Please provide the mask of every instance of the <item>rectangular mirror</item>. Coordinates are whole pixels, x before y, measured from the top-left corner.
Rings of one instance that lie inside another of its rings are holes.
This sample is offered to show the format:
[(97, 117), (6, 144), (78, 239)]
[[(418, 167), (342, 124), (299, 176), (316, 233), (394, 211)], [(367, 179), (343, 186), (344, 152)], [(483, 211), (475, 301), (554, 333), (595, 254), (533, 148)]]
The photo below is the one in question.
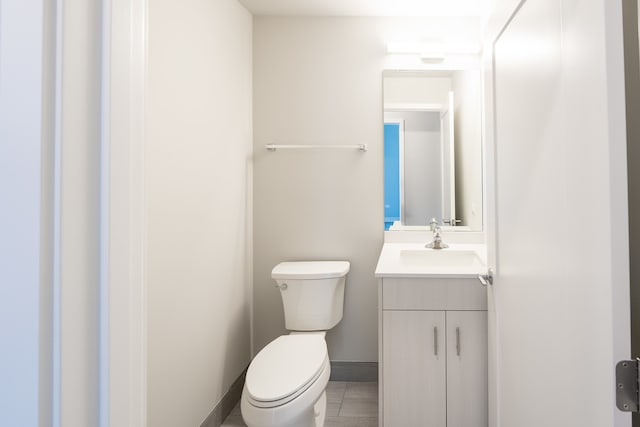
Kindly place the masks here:
[(401, 230), (424, 229), (433, 218), (446, 228), (457, 231), (481, 231), (483, 223), (481, 101), (481, 76), (478, 67), (462, 70), (389, 71), (383, 72), (384, 98), (384, 196), (385, 230)]

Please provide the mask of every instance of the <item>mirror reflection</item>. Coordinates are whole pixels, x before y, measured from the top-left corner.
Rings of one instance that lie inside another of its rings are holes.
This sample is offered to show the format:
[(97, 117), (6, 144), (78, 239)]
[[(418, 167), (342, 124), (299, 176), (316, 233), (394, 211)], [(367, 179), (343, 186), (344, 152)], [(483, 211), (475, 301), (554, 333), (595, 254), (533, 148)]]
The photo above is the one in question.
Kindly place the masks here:
[(385, 71), (383, 75), (384, 93), (384, 190), (385, 230), (424, 229), (434, 217), (438, 223), (457, 231), (480, 231), (482, 227), (482, 151), (481, 128), (481, 78), (479, 69), (441, 71)]

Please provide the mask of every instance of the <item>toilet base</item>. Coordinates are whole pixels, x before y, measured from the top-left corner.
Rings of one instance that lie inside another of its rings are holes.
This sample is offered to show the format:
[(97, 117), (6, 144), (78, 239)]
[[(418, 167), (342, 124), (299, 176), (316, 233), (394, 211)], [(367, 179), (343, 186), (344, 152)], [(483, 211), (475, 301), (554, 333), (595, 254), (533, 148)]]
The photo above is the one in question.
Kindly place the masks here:
[(326, 389), (320, 397), (314, 406), (315, 417), (314, 421), (315, 421), (314, 427), (324, 427), (324, 423), (326, 414), (326, 404), (327, 406)]
[(285, 421), (281, 419), (280, 420), (272, 419), (267, 419), (267, 417), (263, 417), (259, 420), (253, 420), (249, 414), (254, 411), (247, 411), (244, 407), (246, 403), (244, 400), (241, 404), (242, 406), (243, 418), (248, 427), (263, 427), (267, 426), (290, 427), (324, 427), (326, 412), (327, 399), (326, 398), (326, 391), (323, 391), (323, 393), (315, 404), (308, 410), (299, 413), (295, 418), (291, 418)]

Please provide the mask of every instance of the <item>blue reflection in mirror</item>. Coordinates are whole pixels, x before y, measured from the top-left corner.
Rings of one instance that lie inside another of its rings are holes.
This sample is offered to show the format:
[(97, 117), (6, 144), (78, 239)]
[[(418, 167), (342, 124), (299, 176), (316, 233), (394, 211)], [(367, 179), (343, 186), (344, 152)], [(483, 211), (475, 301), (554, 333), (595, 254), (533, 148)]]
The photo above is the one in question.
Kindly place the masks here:
[(390, 226), (396, 221), (400, 221), (400, 161), (399, 157), (400, 151), (400, 124), (384, 124), (384, 214), (385, 230), (389, 230)]

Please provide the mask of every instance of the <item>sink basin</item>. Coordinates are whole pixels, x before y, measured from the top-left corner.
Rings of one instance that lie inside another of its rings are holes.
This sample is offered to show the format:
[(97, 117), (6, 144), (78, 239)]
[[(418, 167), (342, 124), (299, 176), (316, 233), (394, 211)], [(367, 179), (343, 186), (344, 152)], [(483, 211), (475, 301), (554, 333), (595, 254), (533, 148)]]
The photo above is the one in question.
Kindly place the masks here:
[(425, 243), (384, 243), (375, 272), (376, 277), (455, 277), (459, 278), (474, 277), (486, 273), (486, 266), (485, 262), (486, 246), (477, 244), (464, 244), (454, 243), (448, 248), (437, 250), (425, 247)]
[(483, 263), (476, 252), (471, 250), (450, 250), (444, 249), (440, 250), (428, 249), (422, 249), (400, 250), (400, 263), (407, 266), (411, 266), (428, 265), (442, 267), (482, 267)]

